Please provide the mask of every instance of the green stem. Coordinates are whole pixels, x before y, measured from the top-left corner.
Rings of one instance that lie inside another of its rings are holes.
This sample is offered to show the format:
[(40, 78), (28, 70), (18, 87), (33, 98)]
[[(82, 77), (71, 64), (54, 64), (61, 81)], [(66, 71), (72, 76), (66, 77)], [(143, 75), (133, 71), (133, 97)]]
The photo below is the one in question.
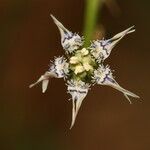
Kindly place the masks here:
[(84, 19), (85, 17), (84, 24), (84, 32), (85, 42), (84, 46), (89, 46), (90, 42), (91, 39), (94, 31), (97, 20), (98, 13), (101, 8), (102, 4), (102, 1), (104, 0), (86, 0), (85, 16)]

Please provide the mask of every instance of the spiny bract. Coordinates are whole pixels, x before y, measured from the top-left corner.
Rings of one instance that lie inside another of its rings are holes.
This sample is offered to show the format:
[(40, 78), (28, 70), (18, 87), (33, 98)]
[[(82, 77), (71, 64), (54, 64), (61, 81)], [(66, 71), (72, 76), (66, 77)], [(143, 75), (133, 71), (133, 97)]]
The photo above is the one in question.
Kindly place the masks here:
[(115, 80), (112, 74), (112, 72), (108, 65), (106, 66), (103, 65), (103, 62), (110, 54), (115, 45), (126, 35), (135, 31), (134, 26), (131, 27), (118, 34), (107, 40), (103, 39), (101, 40), (97, 40), (92, 42), (90, 47), (84, 48), (86, 47), (83, 47), (84, 42), (84, 38), (75, 33), (73, 33), (69, 30), (64, 27), (61, 22), (59, 22), (52, 14), (51, 16), (58, 28), (60, 32), (61, 38), (61, 44), (63, 48), (65, 51), (67, 57), (65, 58), (64, 56), (56, 58), (54, 60), (51, 64), (49, 70), (44, 73), (39, 79), (38, 81), (33, 84), (29, 86), (30, 88), (41, 82), (42, 82), (42, 92), (44, 93), (46, 90), (49, 82), (49, 78), (53, 77), (58, 78), (64, 78), (67, 83), (67, 89), (69, 94), (71, 94), (72, 100), (72, 121), (70, 129), (71, 128), (72, 128), (75, 122), (76, 117), (83, 100), (86, 96), (89, 90), (90, 86), (95, 84), (104, 85), (110, 86), (118, 90), (123, 93), (123, 94), (129, 101), (131, 103), (129, 96), (136, 98), (140, 97), (131, 92), (121, 87)]

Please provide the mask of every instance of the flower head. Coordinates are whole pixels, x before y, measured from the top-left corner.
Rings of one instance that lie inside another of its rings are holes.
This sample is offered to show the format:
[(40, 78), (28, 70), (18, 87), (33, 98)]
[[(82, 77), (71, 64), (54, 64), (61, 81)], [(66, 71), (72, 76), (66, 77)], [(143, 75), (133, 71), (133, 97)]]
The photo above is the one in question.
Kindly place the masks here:
[(49, 70), (44, 73), (35, 83), (30, 85), (30, 88), (41, 82), (42, 82), (42, 90), (43, 94), (46, 90), (49, 82), (49, 79), (53, 77), (56, 78), (64, 78), (67, 83), (67, 89), (72, 98), (72, 119), (71, 128), (72, 128), (74, 124), (80, 107), (89, 90), (90, 86), (95, 84), (102, 85), (106, 85), (114, 88), (123, 93), (123, 94), (129, 101), (131, 103), (129, 96), (136, 98), (140, 98), (137, 95), (123, 88), (118, 84), (114, 78), (111, 70), (109, 66), (104, 66), (103, 63), (104, 60), (109, 57), (110, 54), (115, 45), (126, 35), (135, 31), (134, 27), (133, 26), (129, 28), (107, 40), (104, 39), (100, 40), (93, 41), (90, 47), (85, 48), (84, 46), (83, 48), (84, 39), (83, 41), (84, 38), (75, 33), (73, 33), (64, 27), (61, 22), (59, 22), (52, 14), (51, 16), (58, 28), (60, 32), (61, 38), (61, 44), (63, 48), (65, 51), (67, 57), (65, 58), (64, 56), (55, 58), (53, 62), (50, 65), (50, 66)]

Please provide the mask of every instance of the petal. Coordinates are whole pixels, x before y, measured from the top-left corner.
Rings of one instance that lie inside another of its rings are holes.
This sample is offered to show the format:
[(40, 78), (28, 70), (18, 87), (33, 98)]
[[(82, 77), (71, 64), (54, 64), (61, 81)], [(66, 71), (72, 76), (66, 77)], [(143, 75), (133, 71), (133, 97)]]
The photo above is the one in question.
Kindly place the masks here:
[(68, 93), (70, 93), (72, 97), (72, 122), (70, 128), (70, 129), (72, 128), (74, 124), (78, 113), (82, 103), (87, 94), (89, 89), (89, 85), (84, 83), (85, 82), (79, 81), (70, 81), (72, 82), (68, 82)]
[(133, 93), (123, 88), (117, 83), (113, 77), (112, 73), (109, 67), (107, 65), (106, 67), (102, 66), (99, 68), (94, 73), (94, 78), (97, 84), (110, 86), (114, 88), (115, 89), (116, 89), (124, 94), (124, 95), (128, 100), (130, 102), (131, 104), (131, 102), (128, 96), (130, 96), (136, 98), (140, 98), (140, 97)]
[(103, 61), (104, 60), (108, 57), (109, 57), (110, 54), (115, 45), (126, 35), (135, 31), (134, 26), (131, 27), (127, 29), (122, 32), (119, 33), (110, 39), (106, 40), (102, 39), (104, 40), (98, 40), (93, 42), (90, 47), (91, 51), (91, 52), (95, 58), (99, 60), (99, 61)]
[(74, 33), (73, 33), (64, 27), (61, 22), (59, 22), (52, 14), (51, 16), (54, 21), (54, 22), (57, 26), (60, 32), (61, 36), (61, 42), (62, 46), (66, 51), (67, 53), (71, 53), (75, 50), (79, 48), (79, 47), (83, 45), (83, 37), (80, 37), (78, 34)]

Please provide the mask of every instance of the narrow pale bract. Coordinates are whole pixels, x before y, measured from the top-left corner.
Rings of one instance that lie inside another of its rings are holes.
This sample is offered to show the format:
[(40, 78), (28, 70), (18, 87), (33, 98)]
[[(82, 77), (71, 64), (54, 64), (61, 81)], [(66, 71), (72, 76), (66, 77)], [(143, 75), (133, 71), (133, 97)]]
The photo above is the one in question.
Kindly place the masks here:
[(88, 92), (91, 86), (96, 84), (109, 86), (123, 93), (123, 94), (127, 99), (130, 103), (132, 103), (129, 97), (140, 98), (137, 95), (125, 89), (118, 84), (114, 78), (111, 70), (108, 65), (104, 66), (103, 63), (106, 58), (108, 58), (112, 50), (117, 43), (126, 35), (135, 31), (134, 26), (131, 27), (117, 34), (111, 38), (106, 40), (105, 39), (97, 40), (92, 42), (90, 47), (83, 47), (84, 42), (84, 38), (75, 33), (73, 33), (69, 30), (63, 26), (63, 24), (56, 19), (52, 14), (51, 16), (54, 22), (58, 28), (60, 32), (61, 38), (61, 44), (64, 50), (67, 57), (65, 58), (64, 56), (55, 58), (53, 62), (51, 62), (50, 67), (37, 81), (29, 86), (30, 88), (41, 82), (42, 82), (42, 92), (44, 93), (47, 89), (48, 84), (50, 78), (54, 77), (55, 78), (63, 78), (67, 83), (67, 87), (68, 92), (71, 96), (72, 102), (72, 118), (71, 129), (75, 122), (78, 113), (82, 103)]

